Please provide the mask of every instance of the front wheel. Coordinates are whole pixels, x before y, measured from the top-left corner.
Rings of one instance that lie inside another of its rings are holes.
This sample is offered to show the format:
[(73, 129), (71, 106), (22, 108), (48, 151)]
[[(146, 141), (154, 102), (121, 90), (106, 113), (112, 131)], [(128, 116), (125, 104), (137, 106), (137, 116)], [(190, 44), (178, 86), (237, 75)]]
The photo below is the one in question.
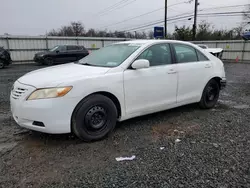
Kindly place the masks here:
[(81, 139), (85, 141), (93, 141), (102, 139), (106, 136), (111, 132), (112, 132), (115, 127), (117, 119), (117, 110), (115, 105), (112, 100), (102, 95), (96, 94), (97, 95), (92, 95), (86, 98), (77, 106), (72, 118), (72, 131)]
[(4, 62), (1, 60), (0, 61), (0, 69), (3, 69), (5, 66)]
[(45, 59), (45, 63), (50, 66), (54, 65), (54, 60), (53, 59), (48, 57), (48, 58)]
[(199, 106), (204, 109), (208, 109), (213, 108), (216, 104), (218, 100), (220, 91), (220, 87), (217, 81), (213, 79), (209, 81), (205, 87), (203, 92), (202, 97), (199, 103)]

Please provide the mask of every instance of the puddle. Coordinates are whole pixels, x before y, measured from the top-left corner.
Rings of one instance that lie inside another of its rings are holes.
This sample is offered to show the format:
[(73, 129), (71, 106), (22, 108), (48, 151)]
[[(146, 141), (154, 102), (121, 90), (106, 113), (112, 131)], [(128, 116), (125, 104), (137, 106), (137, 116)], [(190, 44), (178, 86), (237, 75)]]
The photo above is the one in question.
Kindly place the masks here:
[(246, 109), (250, 108), (250, 106), (248, 105), (242, 104), (244, 105), (239, 105), (233, 106), (234, 108), (239, 109)]

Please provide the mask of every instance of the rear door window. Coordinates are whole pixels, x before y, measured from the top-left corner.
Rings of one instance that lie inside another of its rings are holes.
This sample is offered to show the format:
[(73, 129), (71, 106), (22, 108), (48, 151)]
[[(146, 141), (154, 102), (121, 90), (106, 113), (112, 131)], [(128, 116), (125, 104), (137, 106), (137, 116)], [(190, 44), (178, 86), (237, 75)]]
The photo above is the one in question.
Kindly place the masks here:
[(75, 51), (79, 50), (78, 46), (67, 46), (67, 51)]
[(183, 63), (196, 62), (198, 61), (197, 52), (196, 54), (196, 49), (190, 46), (183, 44), (173, 44), (174, 49), (176, 53), (177, 62), (179, 63)]
[(209, 59), (202, 53), (198, 50), (196, 50), (199, 62), (200, 61), (208, 61)]

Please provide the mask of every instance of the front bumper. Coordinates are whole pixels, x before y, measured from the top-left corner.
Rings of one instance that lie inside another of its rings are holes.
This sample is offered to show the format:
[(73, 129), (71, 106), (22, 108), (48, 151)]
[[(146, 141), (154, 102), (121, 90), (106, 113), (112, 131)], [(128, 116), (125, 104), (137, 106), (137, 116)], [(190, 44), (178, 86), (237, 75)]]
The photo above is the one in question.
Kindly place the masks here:
[(36, 56), (33, 58), (34, 62), (40, 63), (44, 63), (45, 61), (43, 57), (41, 56)]
[(221, 89), (224, 89), (226, 86), (226, 82), (227, 84), (226, 79), (222, 79), (221, 81), (220, 79), (220, 85)]
[(25, 94), (18, 98), (14, 95), (15, 93), (15, 88), (11, 93), (10, 99), (11, 107), (11, 111), (14, 119), (18, 125), (25, 128), (41, 132), (48, 133), (56, 134), (69, 133), (71, 132), (71, 118), (73, 111), (75, 107), (79, 102), (77, 98), (68, 98), (65, 96), (61, 98), (46, 99), (34, 100), (26, 101), (27, 97), (36, 89), (30, 86), (25, 86), (22, 84), (18, 83), (13, 87), (17, 87), (28, 88)]

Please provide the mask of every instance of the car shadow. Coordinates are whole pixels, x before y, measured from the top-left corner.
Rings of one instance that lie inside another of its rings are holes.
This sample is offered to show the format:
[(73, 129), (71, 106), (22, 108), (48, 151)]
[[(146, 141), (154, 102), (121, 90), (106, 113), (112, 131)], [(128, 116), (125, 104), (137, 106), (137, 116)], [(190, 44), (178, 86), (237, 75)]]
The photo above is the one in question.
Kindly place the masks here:
[[(140, 124), (146, 124), (146, 123), (149, 119), (153, 122), (157, 120), (162, 120), (166, 119), (166, 116), (170, 118), (176, 118), (182, 114), (183, 113), (188, 112), (192, 112), (198, 110), (199, 108), (197, 104), (190, 104), (192, 105), (188, 105), (168, 110), (151, 114), (134, 118), (121, 122), (117, 122), (117, 125), (115, 129), (115, 133), (113, 133), (103, 140), (97, 141), (94, 142), (107, 142), (107, 140), (112, 140), (112, 139), (116, 134), (118, 132), (126, 127), (126, 129), (133, 128), (131, 127), (136, 126), (137, 122), (140, 122)], [(73, 144), (77, 144), (84, 143), (84, 141), (83, 141), (78, 138), (73, 134), (50, 134), (33, 131), (28, 131), (28, 133), (24, 135), (24, 137), (23, 141), (27, 143), (28, 141), (30, 146), (33, 143), (46, 145), (55, 146), (68, 145)], [(147, 126), (152, 126), (150, 125), (144, 125)]]
[(131, 119), (120, 122), (117, 123), (116, 129), (119, 131), (119, 129), (122, 129), (125, 125), (126, 127), (135, 126), (133, 125), (137, 123), (135, 122), (141, 122), (141, 124), (148, 121), (149, 119), (153, 121), (152, 122), (155, 120), (163, 120), (167, 118), (175, 118), (179, 117), (182, 113), (191, 112), (193, 112), (197, 110), (201, 110), (197, 104), (191, 104), (179, 107), (163, 111), (150, 114), (133, 118)]

